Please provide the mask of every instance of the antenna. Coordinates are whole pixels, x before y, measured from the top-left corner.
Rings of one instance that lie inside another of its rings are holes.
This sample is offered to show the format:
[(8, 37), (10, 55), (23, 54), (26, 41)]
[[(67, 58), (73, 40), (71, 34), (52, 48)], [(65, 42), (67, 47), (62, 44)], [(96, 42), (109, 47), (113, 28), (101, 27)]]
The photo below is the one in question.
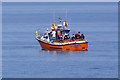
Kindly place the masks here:
[(53, 18), (55, 24), (55, 8), (53, 12)]
[(67, 20), (67, 8), (66, 10), (66, 22)]
[(51, 25), (51, 19), (50, 21), (50, 27)]

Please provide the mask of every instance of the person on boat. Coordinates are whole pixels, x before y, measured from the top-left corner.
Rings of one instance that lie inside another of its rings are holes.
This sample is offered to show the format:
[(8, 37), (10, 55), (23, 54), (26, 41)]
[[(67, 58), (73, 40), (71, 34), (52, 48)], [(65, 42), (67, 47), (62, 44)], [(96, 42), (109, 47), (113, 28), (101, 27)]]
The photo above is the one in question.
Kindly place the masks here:
[(67, 40), (68, 38), (68, 36), (66, 34), (64, 37), (64, 40)]
[(80, 39), (80, 32), (77, 32), (75, 35), (76, 40), (77, 39)]
[(58, 33), (58, 39), (62, 38), (61, 37), (61, 33), (59, 31)]
[(77, 37), (77, 39), (80, 39), (80, 32), (78, 32)]
[(64, 40), (64, 32), (62, 35), (62, 40)]
[(86, 37), (82, 34), (81, 33), (80, 39), (84, 39)]
[(56, 31), (54, 31), (56, 30), (52, 31), (52, 37), (53, 43), (55, 41)]
[(74, 33), (72, 36), (72, 40), (74, 41), (76, 39)]
[(77, 38), (78, 32), (76, 32), (75, 37), (76, 40)]
[(67, 35), (68, 39), (70, 39), (70, 33), (69, 31)]
[(65, 32), (65, 36), (66, 35), (69, 40), (70, 38), (69, 33), (71, 32)]

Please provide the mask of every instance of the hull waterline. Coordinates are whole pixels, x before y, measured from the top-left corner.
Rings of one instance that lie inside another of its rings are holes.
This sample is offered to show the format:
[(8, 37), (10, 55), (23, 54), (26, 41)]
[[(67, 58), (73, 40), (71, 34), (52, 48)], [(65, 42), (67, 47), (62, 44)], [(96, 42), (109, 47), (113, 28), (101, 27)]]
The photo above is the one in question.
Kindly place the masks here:
[(82, 43), (76, 43), (63, 45), (55, 45), (46, 43), (42, 41), (38, 40), (38, 41), (40, 44), (42, 48), (42, 49), (49, 50), (62, 51), (88, 51), (88, 42)]

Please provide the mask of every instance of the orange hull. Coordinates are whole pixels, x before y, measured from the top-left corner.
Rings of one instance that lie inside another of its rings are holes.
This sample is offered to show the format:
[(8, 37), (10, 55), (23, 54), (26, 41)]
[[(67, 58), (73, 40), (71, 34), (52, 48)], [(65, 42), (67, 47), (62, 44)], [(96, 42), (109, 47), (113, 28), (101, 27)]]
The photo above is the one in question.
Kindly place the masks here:
[(84, 43), (76, 43), (72, 44), (60, 45), (56, 45), (48, 44), (39, 40), (38, 40), (40, 44), (43, 49), (51, 50), (62, 51), (88, 51), (88, 42)]

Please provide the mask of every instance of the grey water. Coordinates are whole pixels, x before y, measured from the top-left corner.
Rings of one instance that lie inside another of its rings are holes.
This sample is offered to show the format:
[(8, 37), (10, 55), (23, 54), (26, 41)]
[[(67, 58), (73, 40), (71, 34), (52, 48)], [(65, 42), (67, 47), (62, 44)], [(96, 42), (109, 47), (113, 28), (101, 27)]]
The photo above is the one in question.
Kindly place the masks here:
[[(103, 2), (99, 3), (95, 2), (62, 2), (58, 3), (54, 2), (45, 2), (47, 3), (41, 2), (37, 2), (39, 3), (33, 2), (3, 2), (2, 5), (2, 73), (3, 78), (117, 78), (118, 76), (118, 3), (112, 2)], [(41, 50), (41, 48), (39, 44), (35, 38), (35, 31), (39, 29), (39, 33), (44, 33), (47, 27), (49, 30), (54, 20), (54, 15), (56, 20), (60, 17), (64, 20), (68, 20), (69, 27), (67, 28), (71, 29), (71, 31), (70, 35), (79, 31), (85, 35), (85, 38), (88, 42), (88, 51), (63, 51), (65, 52), (59, 51), (47, 51)]]

